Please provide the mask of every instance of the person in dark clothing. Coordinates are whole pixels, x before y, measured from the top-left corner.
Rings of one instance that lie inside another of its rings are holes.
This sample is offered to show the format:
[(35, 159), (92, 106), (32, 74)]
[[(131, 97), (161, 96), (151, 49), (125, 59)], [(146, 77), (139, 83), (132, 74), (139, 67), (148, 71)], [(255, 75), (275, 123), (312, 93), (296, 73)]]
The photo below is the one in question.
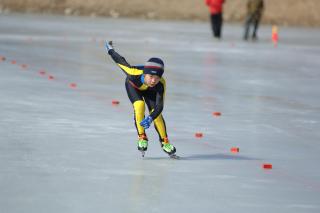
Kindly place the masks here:
[(244, 40), (248, 40), (249, 39), (250, 29), (251, 25), (253, 25), (253, 29), (252, 36), (251, 35), (252, 40), (256, 40), (257, 38), (257, 32), (262, 15), (262, 14), (264, 7), (264, 1), (262, 0), (248, 0), (247, 5), (247, 16), (245, 21), (245, 25)]
[(216, 38), (221, 38), (223, 21), (223, 3), (226, 1), (224, 0), (205, 0), (206, 5), (209, 7), (210, 14), (211, 28), (212, 26), (213, 36)]

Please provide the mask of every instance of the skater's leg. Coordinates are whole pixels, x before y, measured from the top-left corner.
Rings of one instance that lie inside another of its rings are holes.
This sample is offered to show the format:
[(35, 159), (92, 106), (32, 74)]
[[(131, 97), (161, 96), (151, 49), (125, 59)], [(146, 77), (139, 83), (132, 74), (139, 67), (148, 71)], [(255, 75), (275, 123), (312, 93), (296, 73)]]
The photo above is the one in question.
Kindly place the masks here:
[(140, 123), (144, 118), (145, 108), (145, 104), (143, 100), (142, 93), (143, 92), (136, 90), (127, 80), (125, 84), (128, 97), (130, 100), (133, 106), (134, 112), (134, 122), (138, 135), (146, 134), (144, 129), (140, 124)]
[(147, 150), (148, 144), (148, 140), (144, 129), (140, 124), (144, 117), (145, 109), (145, 103), (143, 100), (141, 91), (136, 90), (127, 80), (125, 84), (128, 96), (133, 106), (134, 110), (134, 122), (138, 135), (138, 150), (143, 151), (143, 152)]
[(165, 122), (162, 115), (160, 114), (154, 121), (155, 128), (159, 136), (159, 140), (162, 141), (164, 141), (164, 138), (167, 138), (167, 134)]
[[(154, 121), (155, 128), (159, 136), (159, 140), (162, 148), (167, 154), (172, 155), (176, 152), (176, 148), (171, 144), (170, 144), (168, 139), (166, 127), (164, 119), (161, 113)], [(144, 96), (146, 103), (150, 112), (152, 112), (154, 108), (156, 103), (154, 98), (149, 94)]]
[(143, 100), (138, 100), (133, 103), (134, 113), (134, 120), (135, 126), (137, 130), (137, 132), (139, 136), (145, 134), (145, 130), (144, 129), (140, 124), (140, 122), (144, 119), (145, 111), (145, 104)]
[(138, 146), (138, 150), (143, 151), (143, 157), (144, 155), (144, 151), (146, 151), (148, 147), (148, 139), (145, 133), (145, 132), (144, 128), (140, 125), (140, 122), (143, 120), (144, 116), (145, 109), (145, 105), (144, 101), (140, 100), (133, 102), (134, 112), (135, 117), (134, 115), (135, 124), (138, 134), (138, 143), (137, 141)]
[[(159, 138), (160, 142), (164, 140), (164, 138), (167, 138), (167, 132), (165, 122), (161, 113), (154, 121), (155, 128), (159, 136)], [(145, 93), (144, 96), (145, 102), (147, 105), (148, 109), (150, 113), (152, 112), (156, 105), (156, 94), (149, 92), (151, 93)]]
[(165, 122), (162, 115), (159, 115), (155, 120), (154, 125), (155, 123), (155, 128), (159, 136), (159, 140), (162, 148), (167, 154), (171, 155), (175, 153), (176, 152), (176, 148), (171, 144), (170, 143), (168, 139)]

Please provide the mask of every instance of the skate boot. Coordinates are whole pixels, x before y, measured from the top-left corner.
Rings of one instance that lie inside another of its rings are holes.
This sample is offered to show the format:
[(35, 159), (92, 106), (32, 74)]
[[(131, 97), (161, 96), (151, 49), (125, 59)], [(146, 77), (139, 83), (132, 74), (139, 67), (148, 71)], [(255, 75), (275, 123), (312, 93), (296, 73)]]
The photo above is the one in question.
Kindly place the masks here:
[(142, 155), (143, 158), (145, 154), (146, 149), (147, 151), (148, 144), (148, 140), (146, 135), (145, 134), (141, 134), (140, 136), (139, 134), (139, 139), (137, 143), (138, 147), (138, 150), (141, 151)]
[(161, 143), (162, 148), (164, 152), (165, 152), (170, 156), (168, 157), (177, 159), (180, 157), (175, 154), (176, 150), (176, 148), (171, 144), (169, 142), (168, 138), (164, 138), (162, 142)]

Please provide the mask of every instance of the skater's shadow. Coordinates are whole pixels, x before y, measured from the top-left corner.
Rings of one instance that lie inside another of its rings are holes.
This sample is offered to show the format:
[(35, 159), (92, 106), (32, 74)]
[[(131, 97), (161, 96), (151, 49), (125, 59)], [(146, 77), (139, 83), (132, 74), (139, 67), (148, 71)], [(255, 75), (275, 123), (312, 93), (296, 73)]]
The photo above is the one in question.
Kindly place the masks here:
[[(261, 159), (249, 157), (237, 155), (225, 154), (192, 154), (194, 155), (184, 156), (180, 156), (180, 159), (178, 160), (261, 160)], [(165, 157), (147, 157), (144, 159), (149, 160), (156, 160), (169, 159), (171, 158)]]
[(261, 160), (261, 159), (249, 157), (237, 155), (225, 154), (195, 154), (193, 155), (181, 157), (182, 160)]

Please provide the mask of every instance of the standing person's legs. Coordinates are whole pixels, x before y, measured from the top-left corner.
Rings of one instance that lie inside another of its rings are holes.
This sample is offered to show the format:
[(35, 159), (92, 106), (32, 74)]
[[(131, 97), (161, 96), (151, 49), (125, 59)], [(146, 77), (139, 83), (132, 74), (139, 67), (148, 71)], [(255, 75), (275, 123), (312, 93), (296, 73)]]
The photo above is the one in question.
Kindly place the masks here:
[(217, 38), (221, 38), (222, 34), (223, 19), (223, 15), (224, 14), (221, 13), (217, 14)]
[(210, 14), (210, 18), (212, 33), (214, 37), (215, 35), (215, 16), (212, 14)]
[(256, 15), (256, 17), (255, 17), (253, 22), (254, 26), (252, 37), (252, 39), (256, 40), (257, 38), (257, 32), (259, 25), (261, 16), (260, 15)]
[(214, 37), (219, 38), (220, 38), (220, 34), (219, 30), (220, 32), (221, 18), (221, 14), (216, 14), (212, 15), (213, 17), (213, 25)]
[(246, 40), (248, 40), (249, 35), (250, 27), (252, 20), (252, 15), (248, 15), (246, 18), (245, 25), (245, 30), (243, 39)]

